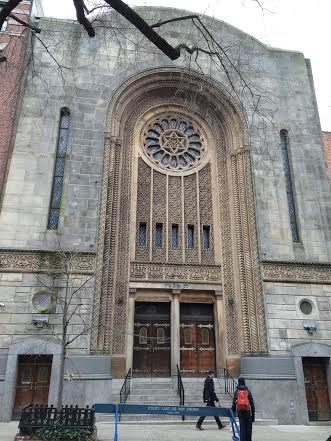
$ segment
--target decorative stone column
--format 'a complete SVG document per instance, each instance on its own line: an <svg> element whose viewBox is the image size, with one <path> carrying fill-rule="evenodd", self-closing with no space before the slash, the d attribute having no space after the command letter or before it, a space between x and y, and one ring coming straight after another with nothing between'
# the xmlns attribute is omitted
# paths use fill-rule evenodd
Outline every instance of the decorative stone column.
<svg viewBox="0 0 331 441"><path fill-rule="evenodd" d="M215 330L216 364L216 370L219 377L222 367L225 367L225 358L224 335L224 307L223 302L222 291L215 291L215 295L216 299L214 306L214 322Z"/></svg>
<svg viewBox="0 0 331 441"><path fill-rule="evenodd" d="M126 372L133 367L133 359L134 337L134 321L135 301L135 297L136 289L130 288L129 293L128 305L127 328L127 333L126 356Z"/></svg>
<svg viewBox="0 0 331 441"><path fill-rule="evenodd" d="M180 366L180 309L179 298L180 290L173 290L173 298L171 304L171 372L173 377L177 375L177 365Z"/></svg>

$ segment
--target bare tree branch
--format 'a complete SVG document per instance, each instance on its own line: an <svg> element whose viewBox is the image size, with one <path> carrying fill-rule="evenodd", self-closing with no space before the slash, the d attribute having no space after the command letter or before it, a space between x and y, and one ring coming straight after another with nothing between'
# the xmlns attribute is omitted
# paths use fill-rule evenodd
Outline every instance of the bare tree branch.
<svg viewBox="0 0 331 441"><path fill-rule="evenodd" d="M9 0L8 2L4 4L0 10L0 30L6 19L14 9L18 6L21 1L22 0Z"/></svg>
<svg viewBox="0 0 331 441"><path fill-rule="evenodd" d="M37 27L30 23L26 22L22 20L12 13L10 13L9 16L10 17L19 23L27 28L28 28L37 33L40 33L41 31L41 29Z"/></svg>

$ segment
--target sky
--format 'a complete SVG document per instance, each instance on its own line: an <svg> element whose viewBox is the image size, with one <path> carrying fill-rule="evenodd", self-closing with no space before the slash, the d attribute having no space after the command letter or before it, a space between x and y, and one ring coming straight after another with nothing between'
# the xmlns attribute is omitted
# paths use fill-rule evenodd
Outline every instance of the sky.
<svg viewBox="0 0 331 441"><path fill-rule="evenodd" d="M311 60L322 130L331 132L331 53L330 49L331 41L331 0L258 0L263 7L263 10L255 0L132 0L127 2L129 5L178 7L194 12L206 14L224 21L255 37L267 45L273 47L300 51ZM46 17L47 16L75 19L75 13L72 0L42 0Z"/></svg>

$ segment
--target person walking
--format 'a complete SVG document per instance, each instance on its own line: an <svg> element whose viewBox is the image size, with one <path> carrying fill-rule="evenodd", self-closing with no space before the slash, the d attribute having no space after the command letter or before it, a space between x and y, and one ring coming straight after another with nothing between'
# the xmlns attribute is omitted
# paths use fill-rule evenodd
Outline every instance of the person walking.
<svg viewBox="0 0 331 441"><path fill-rule="evenodd" d="M215 392L214 387L214 380L215 374L213 370L209 371L204 383L203 398L203 399L207 406L215 407L215 401L219 403L219 400ZM196 428L200 430L205 430L201 427L205 417L206 416L200 416L196 424ZM219 417L216 416L214 417L219 429L223 429L225 427L222 423Z"/></svg>
<svg viewBox="0 0 331 441"><path fill-rule="evenodd" d="M255 407L252 395L245 383L245 379L241 377L238 380L238 385L234 395L232 406L232 411L236 412L239 419L240 431L240 441L252 441L252 424L255 420Z"/></svg>

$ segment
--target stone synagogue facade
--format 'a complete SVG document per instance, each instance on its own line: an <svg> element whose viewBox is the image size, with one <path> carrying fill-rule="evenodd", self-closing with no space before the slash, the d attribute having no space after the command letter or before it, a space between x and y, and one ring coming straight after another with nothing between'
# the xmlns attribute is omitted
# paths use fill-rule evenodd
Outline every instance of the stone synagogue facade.
<svg viewBox="0 0 331 441"><path fill-rule="evenodd" d="M54 403L57 388L60 347L56 333L61 321L60 299L64 289L62 278L48 275L62 271L59 246L73 256L73 275L82 288L78 304L81 315L69 325L69 336L77 337L69 347L66 360L65 400L83 405L111 401L113 388L131 367L134 377L176 377L178 364L183 377L203 377L209 369L245 376L253 391L260 417L286 423L307 423L311 420L330 418L331 369L331 192L310 64L301 53L268 48L260 42L225 23L206 17L202 18L214 38L228 49L228 71L224 72L216 58L200 51L198 58L185 53L173 63L115 13L99 19L96 38L90 39L76 22L41 18L43 45L35 41L34 56L25 87L13 151L8 169L0 215L0 370L1 418L7 420L22 407L24 383L30 384L30 374L43 384L44 402ZM184 22L175 22L162 26L159 31L173 46L182 43L192 47L202 45L199 29ZM183 11L163 8L136 8L149 23L187 14ZM272 404L264 407L265 390L272 390ZM258 100L242 84L242 78L246 78Z"/></svg>

